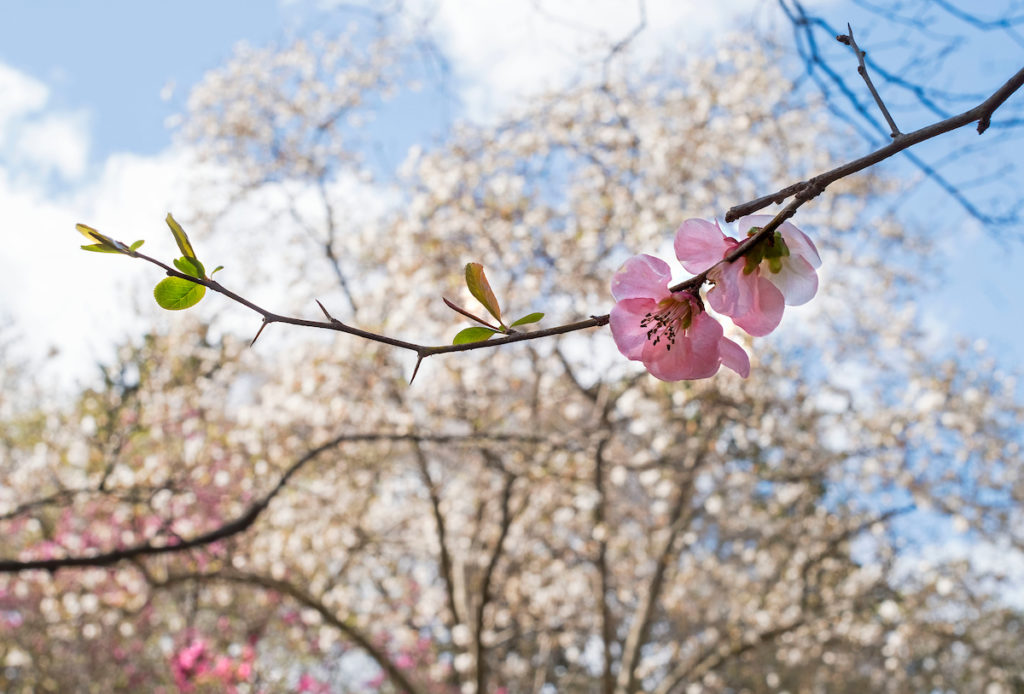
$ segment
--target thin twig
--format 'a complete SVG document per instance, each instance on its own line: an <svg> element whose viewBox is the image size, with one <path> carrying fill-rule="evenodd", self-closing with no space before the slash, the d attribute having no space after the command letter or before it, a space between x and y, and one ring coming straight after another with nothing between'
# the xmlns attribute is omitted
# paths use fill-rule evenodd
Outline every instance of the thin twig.
<svg viewBox="0 0 1024 694"><path fill-rule="evenodd" d="M180 278L201 285L234 301L261 315L265 324L280 323L336 331L395 347L415 352L421 359L446 353L467 351L552 336L608 324L609 315L593 316L588 319L546 329L529 332L518 332L485 341L453 345L434 346L418 344L365 330L348 325L330 315L320 300L315 301L326 316L326 321L311 320L279 314L264 308L228 289L215 280L194 277L183 273L158 260L138 251L124 253L151 263L163 269L168 276Z"/></svg>
<svg viewBox="0 0 1024 694"><path fill-rule="evenodd" d="M817 192L808 198L813 197L835 181L874 165L912 146L977 121L979 134L985 131L995 110L1024 84L1024 68L1022 68L981 104L960 114L903 135L899 139L864 156L800 183L793 184L773 193L730 208L725 215L725 220L729 222L754 213L773 203L777 204L786 199L795 195L799 197L816 188Z"/></svg>
<svg viewBox="0 0 1024 694"><path fill-rule="evenodd" d="M793 216L798 208L821 193L833 182L876 164L914 145L976 121L979 135L989 127L992 114L1024 84L1024 69L1021 69L981 104L959 115L948 118L908 134L900 134L892 143L869 154L805 181L792 184L776 192L733 207L726 212L725 221L730 222L758 211L772 204L780 204L788 198L795 198L757 233L741 242L718 263L692 278L670 288L672 292L689 291L696 296L711 272L721 265L738 259L752 247L773 232L785 221ZM260 314L263 319L263 327L271 323L281 323L336 331L416 353L417 359L413 379L425 357L481 349L579 331L608 324L609 314L595 315L587 319L541 330L504 335L483 341L453 345L431 346L414 343L350 326L330 316L321 303L317 301L328 320L318 321L282 315L263 308L228 289L214 280L187 275L143 253L125 250L124 254L147 261L163 269L168 276L176 277L202 285Z"/></svg>
<svg viewBox="0 0 1024 694"><path fill-rule="evenodd" d="M891 131L891 136L894 140L901 136L899 129L875 87L869 75L865 61L866 52L860 49L854 38L851 25L847 24L849 34L836 36L837 41L850 47L858 58L858 72L865 82L876 103L889 126Z"/></svg>

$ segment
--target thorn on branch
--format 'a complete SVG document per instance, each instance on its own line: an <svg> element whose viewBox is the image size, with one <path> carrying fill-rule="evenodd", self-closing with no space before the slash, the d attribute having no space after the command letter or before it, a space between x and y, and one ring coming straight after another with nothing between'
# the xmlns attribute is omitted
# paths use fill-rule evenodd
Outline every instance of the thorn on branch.
<svg viewBox="0 0 1024 694"><path fill-rule="evenodd" d="M426 354L421 353L417 355L417 360L415 365L414 370L410 379L409 384L411 386L417 374L421 364L426 355Z"/></svg>
<svg viewBox="0 0 1024 694"><path fill-rule="evenodd" d="M335 320L327 310L319 299L315 299L316 302L325 316L329 321L334 322Z"/></svg>
<svg viewBox="0 0 1024 694"><path fill-rule="evenodd" d="M265 328L270 322L265 317L260 328L250 343L249 347L251 348L262 333Z"/></svg>
<svg viewBox="0 0 1024 694"><path fill-rule="evenodd" d="M337 319L332 316L318 299L315 299L316 302L327 319L332 325L344 327L344 323Z"/></svg>

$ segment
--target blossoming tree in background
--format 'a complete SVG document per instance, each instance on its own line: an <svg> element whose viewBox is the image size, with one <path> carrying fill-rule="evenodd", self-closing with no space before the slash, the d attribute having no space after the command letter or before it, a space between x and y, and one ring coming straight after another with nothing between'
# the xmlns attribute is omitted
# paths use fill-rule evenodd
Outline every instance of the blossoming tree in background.
<svg viewBox="0 0 1024 694"><path fill-rule="evenodd" d="M1015 577L983 557L1008 553L1021 544L1021 409L1013 383L977 345L937 356L922 336L914 313L921 237L877 212L896 184L869 171L802 191L789 216L741 216L735 240L707 216L831 168L849 135L819 118L821 104L792 87L775 54L740 42L677 70L638 70L617 52L599 77L530 101L491 125L460 125L439 145L412 151L393 179L367 165L357 115L406 83L410 45L390 36L365 42L320 40L241 53L195 88L182 132L202 163L192 219L168 217L181 257L165 265L157 300L175 309L217 292L260 313L266 332L251 350L227 310L164 315L150 334L125 344L97 382L64 407L41 407L23 368L4 360L0 580L0 674L4 691L181 691L440 692L1011 691L1024 677ZM282 280L279 314L227 287L272 277ZM112 230L84 228L93 245L120 255L142 254ZM239 250L214 281L205 250L221 239ZM445 346L463 312L472 313L478 339ZM692 278L676 278L659 255L671 247ZM370 191L401 200L368 212ZM412 387L408 350L423 364Z"/></svg>

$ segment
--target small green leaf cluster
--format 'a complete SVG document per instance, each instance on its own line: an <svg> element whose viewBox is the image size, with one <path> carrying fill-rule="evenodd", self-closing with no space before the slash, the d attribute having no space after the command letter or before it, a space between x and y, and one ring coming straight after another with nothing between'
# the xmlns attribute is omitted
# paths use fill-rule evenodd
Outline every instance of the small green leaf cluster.
<svg viewBox="0 0 1024 694"><path fill-rule="evenodd" d="M515 333L514 327L539 322L545 314L538 312L530 313L507 324L503 320L499 303L487 279L482 265L478 263L468 263L465 268L465 278L467 287L472 295L499 324L496 326L444 298L447 306L482 325L465 328L457 334L453 340L454 345L484 341L496 334L508 334Z"/></svg>
<svg viewBox="0 0 1024 694"><path fill-rule="evenodd" d="M95 229L87 225L79 223L75 227L81 234L94 243L89 245L84 245L80 247L84 250L94 252L123 254L132 255L137 249L143 245L144 240L137 240L129 246L119 241L113 239L99 232Z"/></svg>
<svg viewBox="0 0 1024 694"><path fill-rule="evenodd" d="M205 295L207 286L181 277L172 276L164 279L158 283L154 289L154 297L159 306L167 310L180 310L189 308L197 304ZM209 280L211 276L223 267L219 266L207 276L204 266L198 259L186 232L169 212L166 221L179 248L183 255L172 262L175 268L184 275L201 280ZM130 246L111 238L84 224L77 224L76 229L94 243L82 246L82 250L107 253L115 253L138 257L136 250L144 244L143 240L134 241Z"/></svg>
<svg viewBox="0 0 1024 694"><path fill-rule="evenodd" d="M743 273L749 275L757 269L764 260L768 261L769 270L773 273L779 273L782 268L782 258L790 256L790 251L780 231L775 231L773 237L768 237L756 243L745 255L745 264ZM753 227L748 233L748 237L758 232L761 227Z"/></svg>
<svg viewBox="0 0 1024 694"><path fill-rule="evenodd" d="M154 298L161 307L167 310L180 310L189 308L197 304L205 294L207 287L179 277L168 277L159 282L154 289ZM183 256L173 261L174 266L185 275L201 279L206 278L204 265L197 258L192 245L185 231L169 212L166 221Z"/></svg>

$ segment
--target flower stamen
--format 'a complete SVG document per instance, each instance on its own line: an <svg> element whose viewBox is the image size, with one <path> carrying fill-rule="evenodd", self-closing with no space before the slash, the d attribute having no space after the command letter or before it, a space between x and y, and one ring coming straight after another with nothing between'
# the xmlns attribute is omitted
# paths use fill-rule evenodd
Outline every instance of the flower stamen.
<svg viewBox="0 0 1024 694"><path fill-rule="evenodd" d="M663 298L658 304L659 310L646 313L640 324L641 328L646 330L646 339L656 346L665 338L667 351L671 351L671 347L675 344L678 335L686 331L691 326L693 315L693 305L688 298L678 298L674 295Z"/></svg>

